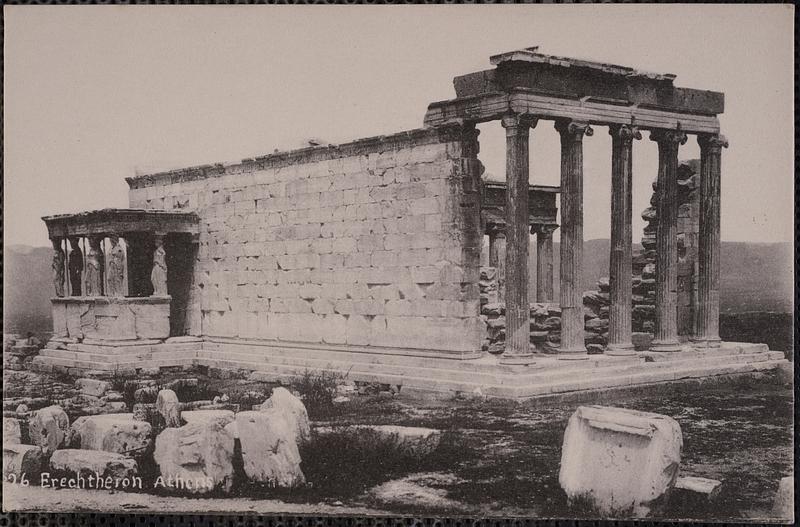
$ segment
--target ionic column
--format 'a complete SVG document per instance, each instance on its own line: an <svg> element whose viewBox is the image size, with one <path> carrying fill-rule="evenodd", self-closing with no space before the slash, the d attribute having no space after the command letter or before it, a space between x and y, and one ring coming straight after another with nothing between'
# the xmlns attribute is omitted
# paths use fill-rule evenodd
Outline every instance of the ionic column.
<svg viewBox="0 0 800 527"><path fill-rule="evenodd" d="M80 238L76 237L69 237L68 239L70 248L67 265L68 271L68 279L71 291L71 296L81 296L82 292L82 288L84 267L84 261L83 254L80 248Z"/></svg>
<svg viewBox="0 0 800 527"><path fill-rule="evenodd" d="M153 266L151 272L151 280L153 288L153 296L168 296L167 281L167 273L166 252L164 246L164 237L161 235L155 235L154 238L155 249L153 255Z"/></svg>
<svg viewBox="0 0 800 527"><path fill-rule="evenodd" d="M54 292L56 297L65 297L65 267L66 259L62 244L63 240L60 238L52 238L51 241L53 249L52 267L53 275Z"/></svg>
<svg viewBox="0 0 800 527"><path fill-rule="evenodd" d="M727 140L722 135L699 135L698 139L701 159L700 175L701 179L700 198L698 277L698 300L694 326L696 333L692 338L697 347L716 347L720 346L719 327L719 289L720 267L720 201L721 179L721 149L728 146Z"/></svg>
<svg viewBox="0 0 800 527"><path fill-rule="evenodd" d="M535 126L536 120L517 115L508 115L502 119L502 125L506 131L507 155L506 174L506 235L507 239L505 272L506 334L506 348L500 360L500 364L525 365L534 363L530 347L530 306L528 296L529 229L528 225L529 159L529 129Z"/></svg>
<svg viewBox="0 0 800 527"><path fill-rule="evenodd" d="M584 318L581 286L583 242L583 166L582 149L583 135L593 135L591 127L586 123L563 120L556 122L555 126L561 137L561 206L560 277L561 333L561 344L558 355L558 359L588 359L584 338Z"/></svg>
<svg viewBox="0 0 800 527"><path fill-rule="evenodd" d="M651 346L652 351L680 351L677 328L677 279L678 269L677 242L678 192L677 175L679 146L686 143L686 134L679 130L657 130L650 133L650 138L658 143L659 157L659 166L657 182L657 215L658 219L656 237L656 270L655 299L656 305L654 337Z"/></svg>
<svg viewBox="0 0 800 527"><path fill-rule="evenodd" d="M641 139L641 134L635 127L626 125L612 125L609 130L612 140L612 182L611 205L611 244L609 274L610 296L609 329L607 351L607 355L635 355L631 337L632 327L632 227L632 143L634 139Z"/></svg>
<svg viewBox="0 0 800 527"><path fill-rule="evenodd" d="M557 227L556 225L539 225L532 226L531 232L536 234L537 250L537 294L536 301L540 303L552 302L554 297L553 286L553 241L552 237L553 233Z"/></svg>
<svg viewBox="0 0 800 527"><path fill-rule="evenodd" d="M88 237L89 245L86 257L85 286L85 296L102 296L104 279L103 277L104 263L104 258L101 245L103 237L94 235Z"/></svg>

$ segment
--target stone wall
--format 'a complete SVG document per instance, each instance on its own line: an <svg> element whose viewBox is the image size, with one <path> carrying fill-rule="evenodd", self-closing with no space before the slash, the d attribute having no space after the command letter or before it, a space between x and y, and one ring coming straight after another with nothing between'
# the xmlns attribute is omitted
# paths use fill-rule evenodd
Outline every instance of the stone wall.
<svg viewBox="0 0 800 527"><path fill-rule="evenodd" d="M477 135L474 129L453 128L444 130L418 130L357 141L345 145L316 147L251 159L235 165L213 165L129 179L131 208L196 210L201 219L201 230L187 315L187 332L196 335L339 345L430 349L462 355L479 351L484 330L479 314L479 264L481 243L479 189L481 166L477 158Z"/></svg>

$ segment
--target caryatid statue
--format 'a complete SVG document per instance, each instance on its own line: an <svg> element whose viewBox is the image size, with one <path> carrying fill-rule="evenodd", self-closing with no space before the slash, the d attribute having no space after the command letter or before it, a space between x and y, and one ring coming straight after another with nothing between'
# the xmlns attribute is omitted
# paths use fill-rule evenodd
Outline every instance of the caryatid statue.
<svg viewBox="0 0 800 527"><path fill-rule="evenodd" d="M107 259L106 272L106 296L113 297L118 297L125 296L124 287L124 276L125 256L124 251L119 241L119 237L115 235L109 235L111 246Z"/></svg>
<svg viewBox="0 0 800 527"><path fill-rule="evenodd" d="M55 293L56 297L65 297L65 255L61 245L61 239L52 239L53 252L52 267Z"/></svg>
<svg viewBox="0 0 800 527"><path fill-rule="evenodd" d="M86 268L85 279L86 287L85 296L103 296L103 258L101 246L101 238L97 236L91 236L89 239L89 247L86 257Z"/></svg>
<svg viewBox="0 0 800 527"><path fill-rule="evenodd" d="M153 265L151 273L151 281L154 289L153 296L168 296L167 285L167 275L166 252L163 245L163 236L158 235L153 238L156 246L153 256Z"/></svg>
<svg viewBox="0 0 800 527"><path fill-rule="evenodd" d="M83 259L83 254L79 245L79 238L75 237L69 237L69 243L71 248L68 259L68 265L69 281L71 285L71 292L72 296L81 296L83 277L83 268L84 264Z"/></svg>

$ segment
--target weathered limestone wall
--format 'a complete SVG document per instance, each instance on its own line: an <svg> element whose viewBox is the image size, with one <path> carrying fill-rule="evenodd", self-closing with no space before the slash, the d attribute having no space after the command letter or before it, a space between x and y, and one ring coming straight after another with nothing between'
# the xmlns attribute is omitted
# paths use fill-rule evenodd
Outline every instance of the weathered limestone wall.
<svg viewBox="0 0 800 527"><path fill-rule="evenodd" d="M481 241L478 194L481 166L477 159L477 134L471 129L454 128L445 130L416 130L389 136L366 139L344 145L310 148L267 156L229 166L215 165L130 179L130 207L196 210L201 219L201 232L186 324L189 334L341 345L431 349L459 354L479 352L484 327L479 317L479 265Z"/></svg>

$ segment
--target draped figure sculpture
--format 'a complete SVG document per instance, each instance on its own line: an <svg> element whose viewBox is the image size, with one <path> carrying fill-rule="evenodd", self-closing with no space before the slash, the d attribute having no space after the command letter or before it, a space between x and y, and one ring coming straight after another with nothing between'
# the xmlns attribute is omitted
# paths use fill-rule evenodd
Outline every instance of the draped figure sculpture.
<svg viewBox="0 0 800 527"><path fill-rule="evenodd" d="M103 296L103 262L102 251L100 246L101 238L93 236L89 238L89 247L86 258L85 287L85 296Z"/></svg>
<svg viewBox="0 0 800 527"><path fill-rule="evenodd" d="M52 271L53 269L55 297L65 297L65 255L62 249L60 238L51 240L53 248Z"/></svg>
<svg viewBox="0 0 800 527"><path fill-rule="evenodd" d="M153 265L151 273L151 280L153 287L153 296L167 296L167 275L166 252L163 245L163 236L155 236L154 239L156 247L153 256Z"/></svg>
<svg viewBox="0 0 800 527"><path fill-rule="evenodd" d="M68 271L69 281L71 285L71 292L72 296L81 296L83 277L83 268L84 264L83 259L83 254L79 245L79 238L75 237L68 238L71 249L68 260Z"/></svg>
<svg viewBox="0 0 800 527"><path fill-rule="evenodd" d="M106 278L107 284L107 288L106 295L110 297L119 297L124 296L124 260L125 256L124 251L119 241L119 237L115 235L109 236L111 247L107 260Z"/></svg>

